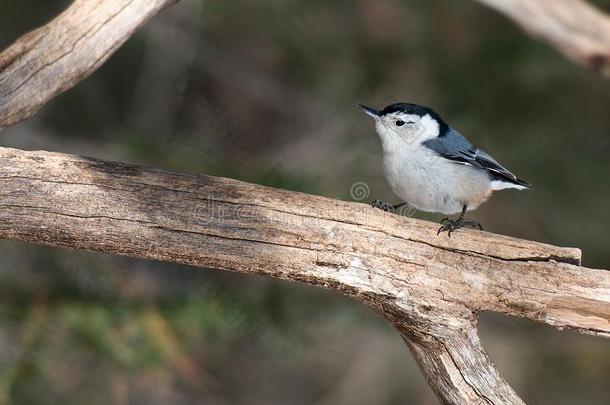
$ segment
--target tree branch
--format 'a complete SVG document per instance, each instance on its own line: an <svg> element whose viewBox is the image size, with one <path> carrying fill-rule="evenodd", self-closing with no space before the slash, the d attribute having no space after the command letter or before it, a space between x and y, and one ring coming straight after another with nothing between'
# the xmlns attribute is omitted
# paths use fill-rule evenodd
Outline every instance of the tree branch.
<svg viewBox="0 0 610 405"><path fill-rule="evenodd" d="M610 77L610 17L589 4L581 0L477 0L505 14L533 36L554 47L570 59L597 72Z"/></svg>
<svg viewBox="0 0 610 405"><path fill-rule="evenodd" d="M50 23L25 35L0 54L0 130L25 119L37 112L44 104L59 94L71 88L96 70L139 28L164 8L177 2L177 0L75 0L69 8Z"/></svg>
<svg viewBox="0 0 610 405"><path fill-rule="evenodd" d="M523 403L501 377L483 350L475 328L479 311L494 311L599 336L610 337L610 272L579 267L580 251L463 229L451 239L436 236L436 224L399 217L362 205L253 185L227 179L180 174L48 152L26 152L0 147L0 238L168 261L292 280L333 289L355 298L376 309L402 334L436 394L444 403ZM140 26L174 0L76 0L66 12L44 27L27 34L0 55L0 129L31 116L48 101L92 73ZM544 10L542 0L480 0L505 12L574 59L601 71L608 68L607 18L577 0L556 0L552 10Z"/></svg>
<svg viewBox="0 0 610 405"><path fill-rule="evenodd" d="M454 237L436 236L437 224L388 214L365 205L259 186L228 179L174 173L49 152L28 152L0 147L0 237L10 239L166 261L292 280L329 288L355 298L376 309L401 332L435 392L445 403L520 403L520 399L503 380L483 350L475 329L479 311L494 311L599 336L610 337L610 272L579 267L580 251L476 231L460 230Z"/></svg>

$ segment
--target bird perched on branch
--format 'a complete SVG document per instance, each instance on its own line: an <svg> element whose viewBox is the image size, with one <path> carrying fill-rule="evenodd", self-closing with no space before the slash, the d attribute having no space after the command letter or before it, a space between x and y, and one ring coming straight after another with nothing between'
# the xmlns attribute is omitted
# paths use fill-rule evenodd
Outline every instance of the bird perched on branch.
<svg viewBox="0 0 610 405"><path fill-rule="evenodd" d="M427 212L437 212L449 215L460 213L458 219L443 218L437 234L447 231L449 236L454 231L465 226L483 228L478 222L464 220L466 211L474 209L487 200L493 191L509 188L522 190L531 187L528 183L520 179L498 163L492 156L472 145L464 136L444 122L441 117L428 107L405 103L394 103L379 111L363 105L359 106L375 120L375 128L381 139L383 150L383 167L386 178L395 194L402 199L403 203L393 206L375 199L372 206L389 211L408 205Z"/></svg>

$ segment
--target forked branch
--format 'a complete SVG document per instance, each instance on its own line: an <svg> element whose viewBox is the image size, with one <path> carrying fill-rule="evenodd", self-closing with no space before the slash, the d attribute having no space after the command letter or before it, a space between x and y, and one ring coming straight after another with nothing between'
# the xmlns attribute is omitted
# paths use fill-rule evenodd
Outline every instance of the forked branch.
<svg viewBox="0 0 610 405"><path fill-rule="evenodd" d="M229 179L181 174L49 152L28 152L5 148L0 150L0 238L138 257L293 280L332 289L356 298L377 310L398 329L408 343L433 389L445 403L468 403L484 401L495 403L519 403L518 397L502 379L482 348L475 328L479 311L494 311L600 336L610 336L610 272L579 267L580 251L476 231L461 230L451 238L436 236L436 224L389 214L365 205L254 185Z"/></svg>
<svg viewBox="0 0 610 405"><path fill-rule="evenodd" d="M610 272L579 267L580 251L473 231L460 231L454 238L436 237L436 225L381 212L364 205L263 187L228 179L180 174L48 152L29 152L0 148L0 238L175 262L292 280L333 289L358 299L380 312L402 334L436 394L445 403L521 403L517 395L502 379L484 351L475 330L479 311L493 311L606 337L610 336ZM66 12L44 27L27 34L0 55L0 129L29 117L53 97L73 86L100 66L134 31L165 6L177 0L76 0ZM588 51L582 55L607 55L604 49L590 44L605 43L607 37L591 39L604 30L586 19L581 26L568 24L559 17L562 29L575 29L579 41L572 43L562 34L561 39ZM500 8L501 3L524 6L527 0L481 0ZM579 0L560 0L557 4L580 4ZM581 54L563 51L578 61ZM581 27L592 27L591 32L580 33ZM538 7L532 15L544 15Z"/></svg>

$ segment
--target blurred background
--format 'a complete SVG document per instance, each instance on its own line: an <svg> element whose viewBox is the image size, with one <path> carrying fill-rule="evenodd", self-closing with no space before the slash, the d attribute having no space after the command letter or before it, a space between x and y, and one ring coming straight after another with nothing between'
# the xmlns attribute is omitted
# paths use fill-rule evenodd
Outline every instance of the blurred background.
<svg viewBox="0 0 610 405"><path fill-rule="evenodd" d="M491 231L559 245L581 247L585 266L610 269L610 183L610 82L572 63L547 46L530 38L505 18L471 0L204 0L184 0L161 14L124 45L96 74L50 103L33 118L0 134L1 146L66 152L178 171L216 175L349 200L351 185L363 181L369 190L362 203L378 198L397 203L382 175L379 141L368 118L356 107L356 102L378 107L397 101L426 104L534 187L532 192L503 191L472 214ZM320 289L257 277L4 241L0 241L0 404L437 404L400 336L375 313L357 302ZM534 404L610 403L610 346L606 340L562 332L532 322L485 314L481 322L482 338L498 368L526 402ZM0 49L53 17L67 6L69 1L23 0L0 3ZM610 13L610 0L592 2ZM438 221L439 216L416 213L416 217Z"/></svg>

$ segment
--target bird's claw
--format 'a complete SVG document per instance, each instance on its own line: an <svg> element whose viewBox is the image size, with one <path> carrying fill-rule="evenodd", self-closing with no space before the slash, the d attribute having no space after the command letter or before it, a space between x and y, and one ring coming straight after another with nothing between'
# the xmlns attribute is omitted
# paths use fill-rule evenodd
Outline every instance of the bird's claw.
<svg viewBox="0 0 610 405"><path fill-rule="evenodd" d="M479 230L483 230L482 226L479 222L475 221L464 221L463 218L459 218L456 220L452 220L448 218L445 218L440 222L442 226L438 229L437 234L438 235L443 232L447 232L449 237L451 237L451 233L457 230L466 226L473 228L478 228Z"/></svg>
<svg viewBox="0 0 610 405"><path fill-rule="evenodd" d="M372 207L380 209L387 212L392 212L394 211L394 207L390 204L386 202L381 201L376 199L371 203Z"/></svg>
<svg viewBox="0 0 610 405"><path fill-rule="evenodd" d="M454 221L447 218L446 218L441 221L441 228L440 226L437 232L437 237L442 232L446 232L448 233L448 237L451 237L451 233L456 230L462 227L463 226L461 222L462 221Z"/></svg>

